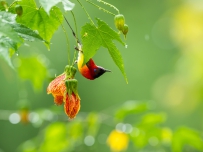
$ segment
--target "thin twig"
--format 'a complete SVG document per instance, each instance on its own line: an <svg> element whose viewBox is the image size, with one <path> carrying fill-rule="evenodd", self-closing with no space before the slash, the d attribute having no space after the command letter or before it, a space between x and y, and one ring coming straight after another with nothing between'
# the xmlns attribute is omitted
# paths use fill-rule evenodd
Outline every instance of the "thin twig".
<svg viewBox="0 0 203 152"><path fill-rule="evenodd" d="M98 5L97 5L94 3L88 0L86 0L86 1L96 7L100 10L105 11L103 12L108 13L114 16L115 16L115 14L103 8Z"/></svg>

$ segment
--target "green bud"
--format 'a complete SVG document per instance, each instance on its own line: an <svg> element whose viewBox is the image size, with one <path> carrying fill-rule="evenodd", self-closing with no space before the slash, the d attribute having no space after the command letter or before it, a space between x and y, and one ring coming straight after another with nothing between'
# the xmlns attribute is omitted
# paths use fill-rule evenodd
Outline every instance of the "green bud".
<svg viewBox="0 0 203 152"><path fill-rule="evenodd" d="M6 1L0 1L0 3L2 6L6 5Z"/></svg>
<svg viewBox="0 0 203 152"><path fill-rule="evenodd" d="M18 16L21 16L23 13L23 9L21 5L16 5L15 7L15 11Z"/></svg>
<svg viewBox="0 0 203 152"><path fill-rule="evenodd" d="M123 15L121 14L117 14L119 15L115 15L114 20L115 25L118 30L122 31L125 23L125 19Z"/></svg>
<svg viewBox="0 0 203 152"><path fill-rule="evenodd" d="M65 81L66 89L68 94L71 95L73 92L77 97L78 95L77 87L78 83L76 79L69 79Z"/></svg>
<svg viewBox="0 0 203 152"><path fill-rule="evenodd" d="M9 9L8 8L6 1L2 0L3 1L0 0L0 10L4 11Z"/></svg>
<svg viewBox="0 0 203 152"><path fill-rule="evenodd" d="M75 75L77 70L75 67L67 65L65 68L66 79L70 79L74 78Z"/></svg>
<svg viewBox="0 0 203 152"><path fill-rule="evenodd" d="M128 28L129 29L127 24L124 24L124 26L122 31L123 35L124 33L125 39L128 32Z"/></svg>

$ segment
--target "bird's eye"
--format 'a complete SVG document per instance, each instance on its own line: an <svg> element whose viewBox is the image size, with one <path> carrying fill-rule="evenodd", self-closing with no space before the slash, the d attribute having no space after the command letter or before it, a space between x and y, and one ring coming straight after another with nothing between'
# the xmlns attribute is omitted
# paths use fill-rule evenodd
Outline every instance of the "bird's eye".
<svg viewBox="0 0 203 152"><path fill-rule="evenodd" d="M98 71L96 70L98 69L94 69L94 72Z"/></svg>

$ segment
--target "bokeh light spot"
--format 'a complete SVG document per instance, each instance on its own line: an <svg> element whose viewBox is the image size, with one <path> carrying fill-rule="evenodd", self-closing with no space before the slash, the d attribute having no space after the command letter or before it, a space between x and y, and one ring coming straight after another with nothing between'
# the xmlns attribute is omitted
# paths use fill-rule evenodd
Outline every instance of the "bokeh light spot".
<svg viewBox="0 0 203 152"><path fill-rule="evenodd" d="M89 135L90 136L86 136L84 140L85 145L90 146L92 146L95 142L95 141L94 137Z"/></svg>
<svg viewBox="0 0 203 152"><path fill-rule="evenodd" d="M38 114L35 112L31 112L28 117L30 122L35 123L37 123L39 120L40 119Z"/></svg>
<svg viewBox="0 0 203 152"><path fill-rule="evenodd" d="M152 146L156 146L159 142L158 138L156 137L153 137L149 138L149 144Z"/></svg>
<svg viewBox="0 0 203 152"><path fill-rule="evenodd" d="M17 113L13 113L9 116L9 120L12 124L16 124L20 122L20 115Z"/></svg>

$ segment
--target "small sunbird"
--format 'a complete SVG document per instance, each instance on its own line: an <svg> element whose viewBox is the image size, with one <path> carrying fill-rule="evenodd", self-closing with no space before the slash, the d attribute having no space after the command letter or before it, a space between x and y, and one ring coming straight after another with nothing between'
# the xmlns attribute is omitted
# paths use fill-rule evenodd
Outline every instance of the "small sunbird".
<svg viewBox="0 0 203 152"><path fill-rule="evenodd" d="M97 66L93 60L94 59L90 59L86 64L82 64L84 63L84 55L83 53L81 44L78 43L78 48L75 48L79 51L78 56L77 63L79 71L84 77L90 80L93 80L99 77L105 73L106 72L111 72L111 71L99 66Z"/></svg>

